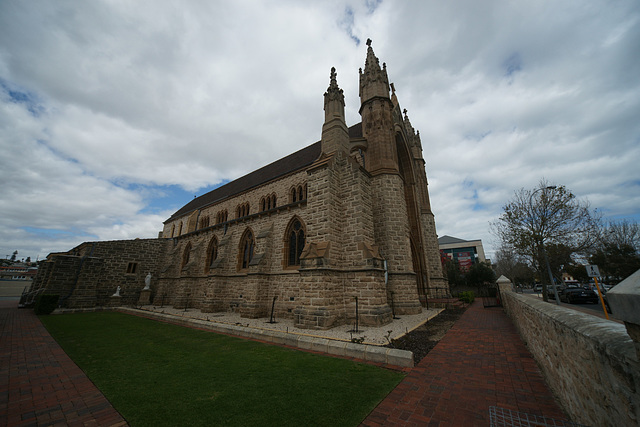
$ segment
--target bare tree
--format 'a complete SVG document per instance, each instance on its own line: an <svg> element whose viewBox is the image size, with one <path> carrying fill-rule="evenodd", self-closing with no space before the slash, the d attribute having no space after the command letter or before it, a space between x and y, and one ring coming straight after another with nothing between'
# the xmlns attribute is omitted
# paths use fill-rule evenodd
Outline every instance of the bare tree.
<svg viewBox="0 0 640 427"><path fill-rule="evenodd" d="M606 226L602 228L602 232L600 236L599 246L613 246L618 247L629 246L633 248L636 252L640 252L640 228L637 222L625 219L614 222L609 222Z"/></svg>
<svg viewBox="0 0 640 427"><path fill-rule="evenodd" d="M594 245L598 236L600 216L596 211L591 212L589 202L577 200L574 194L562 186L551 185L543 178L535 189L529 190L523 188L515 192L513 199L503 207L504 212L499 219L491 224L492 231L501 241L503 246L510 247L527 260L536 271L543 284L543 299L547 300L547 284L552 284L549 277L552 273L546 258L545 245L561 245L568 248L571 253L583 253Z"/></svg>
<svg viewBox="0 0 640 427"><path fill-rule="evenodd" d="M495 265L496 275L499 276L503 275L509 278L513 283L520 284L532 284L534 280L534 272L524 258L518 254L513 248L503 244L496 252L495 257Z"/></svg>
<svg viewBox="0 0 640 427"><path fill-rule="evenodd" d="M608 225L602 228L597 247L589 259L590 263L598 265L605 281L609 284L614 284L620 282L640 268L640 228L636 222L627 219L616 222L609 222Z"/></svg>

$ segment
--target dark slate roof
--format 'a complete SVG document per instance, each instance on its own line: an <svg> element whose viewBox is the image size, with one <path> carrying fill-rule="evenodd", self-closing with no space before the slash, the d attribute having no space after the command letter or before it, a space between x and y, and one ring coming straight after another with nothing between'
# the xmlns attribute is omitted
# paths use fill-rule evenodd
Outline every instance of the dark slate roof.
<svg viewBox="0 0 640 427"><path fill-rule="evenodd" d="M469 241L461 239L446 235L443 236L439 238L438 239L438 243L441 244L450 244L465 243L469 242Z"/></svg>
<svg viewBox="0 0 640 427"><path fill-rule="evenodd" d="M166 222L194 211L218 202L235 195L268 182L279 177L290 173L311 165L321 155L321 142L319 141L298 151L259 169L226 184L192 200L172 215ZM349 138L358 138L362 137L362 125L359 123L349 128Z"/></svg>

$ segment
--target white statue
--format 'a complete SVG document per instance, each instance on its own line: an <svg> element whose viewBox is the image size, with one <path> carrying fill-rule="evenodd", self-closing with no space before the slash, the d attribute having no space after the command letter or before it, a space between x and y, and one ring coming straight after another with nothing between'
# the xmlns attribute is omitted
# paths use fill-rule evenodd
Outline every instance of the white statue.
<svg viewBox="0 0 640 427"><path fill-rule="evenodd" d="M117 286L116 292L111 296L115 297L119 297L121 296L120 293L121 287L119 286Z"/></svg>
<svg viewBox="0 0 640 427"><path fill-rule="evenodd" d="M143 290L150 290L151 279L152 277L151 273L149 272L147 276L145 278L145 288L144 286Z"/></svg>

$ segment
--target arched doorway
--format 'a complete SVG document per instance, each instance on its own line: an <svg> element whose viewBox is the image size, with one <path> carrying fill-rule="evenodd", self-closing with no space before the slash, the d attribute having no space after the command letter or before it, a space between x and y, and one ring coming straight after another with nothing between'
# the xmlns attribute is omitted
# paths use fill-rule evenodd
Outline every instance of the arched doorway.
<svg viewBox="0 0 640 427"><path fill-rule="evenodd" d="M410 230L410 241L413 271L416 273L416 284L419 296L422 302L426 297L428 288L428 279L426 273L426 260L423 248L422 233L419 218L420 211L418 205L415 184L415 176L413 170L413 165L409 149L402 134L399 132L396 133L396 145L399 171L404 183L404 193Z"/></svg>

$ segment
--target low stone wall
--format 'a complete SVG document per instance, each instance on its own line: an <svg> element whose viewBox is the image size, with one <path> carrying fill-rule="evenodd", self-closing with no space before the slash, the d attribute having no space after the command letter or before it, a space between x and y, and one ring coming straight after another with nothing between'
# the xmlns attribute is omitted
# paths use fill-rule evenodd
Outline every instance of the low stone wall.
<svg viewBox="0 0 640 427"><path fill-rule="evenodd" d="M611 321L512 292L505 286L500 286L503 305L538 363L550 387L560 403L574 422L592 426L627 426L638 425L640 414L640 367L633 342L626 332L625 326Z"/></svg>

